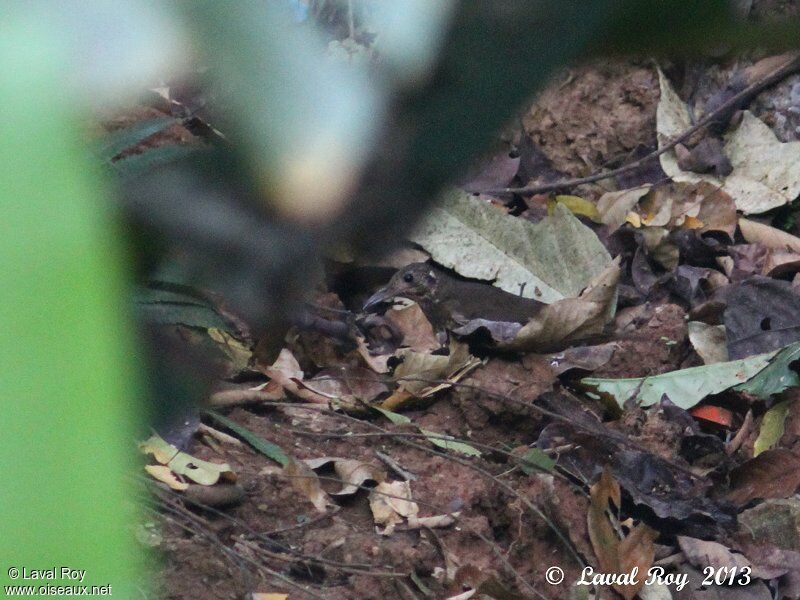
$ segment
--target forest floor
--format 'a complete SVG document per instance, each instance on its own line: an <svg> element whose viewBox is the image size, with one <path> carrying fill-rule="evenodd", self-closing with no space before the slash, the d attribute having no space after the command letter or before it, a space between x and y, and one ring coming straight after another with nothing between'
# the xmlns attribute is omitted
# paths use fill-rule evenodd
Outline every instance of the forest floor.
<svg viewBox="0 0 800 600"><path fill-rule="evenodd" d="M546 351L503 351L471 339L463 357L439 348L442 342L419 307L391 308L384 314L363 315L361 306L403 264L439 256L423 242L375 263L329 263L325 282L312 291L307 320L289 331L280 356L266 353L250 337L208 328L209 335L226 351L224 369L200 428L182 449L196 459L228 465L219 483L179 491L159 486L137 537L153 551L158 593L174 599L299 598L577 598L602 597L767 599L800 595L800 507L800 404L793 364L799 324L800 227L791 203L747 209L726 186L682 180L656 160L610 179L571 188L563 196L492 193L492 189L548 183L617 168L658 149L660 78L653 60L583 65L561 73L497 142L497 152L479 162L465 188L485 192L471 197L503 216L536 225L555 218L554 204L566 205L586 236L596 236L609 257L621 257L611 319L586 338L568 339ZM659 65L681 100L700 115L753 81L757 58ZM796 153L800 118L800 78L792 74L748 101L746 108L772 132L775 143ZM696 151L711 135L690 141L676 155L683 173L704 171L727 185L733 175L720 163L731 150ZM618 582L616 586L579 586L588 566L598 573L646 573L655 566L674 579L671 585ZM184 143L192 136L178 127L147 143ZM609 214L625 190L642 190L616 217ZM757 374L771 367L770 381L787 378L785 385L756 387ZM159 116L156 108L141 109L126 122ZM648 379L668 372L677 376L650 389ZM748 122L730 114L725 135ZM747 159L730 157L734 175ZM750 224L771 228L759 238ZM652 402L640 402L655 390L664 392ZM405 363L406 383L396 374ZM617 385L617 379L646 378Z"/></svg>

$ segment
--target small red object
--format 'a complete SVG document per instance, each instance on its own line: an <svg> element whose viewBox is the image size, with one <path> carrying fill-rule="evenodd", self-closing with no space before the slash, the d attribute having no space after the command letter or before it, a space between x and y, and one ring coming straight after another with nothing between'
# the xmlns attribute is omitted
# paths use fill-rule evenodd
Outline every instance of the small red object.
<svg viewBox="0 0 800 600"><path fill-rule="evenodd" d="M726 409L717 406L709 405L696 406L689 410L690 414L697 419L710 422L728 428L732 427L733 420L733 413Z"/></svg>

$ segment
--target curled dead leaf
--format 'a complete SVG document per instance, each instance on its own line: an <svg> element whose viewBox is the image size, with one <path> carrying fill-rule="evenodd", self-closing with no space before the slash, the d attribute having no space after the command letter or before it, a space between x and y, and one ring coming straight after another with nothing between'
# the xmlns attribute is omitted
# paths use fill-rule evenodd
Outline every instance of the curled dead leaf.
<svg viewBox="0 0 800 600"><path fill-rule="evenodd" d="M308 459L304 461L311 469L316 470L332 462L337 476L343 482L340 490L332 495L350 495L356 493L367 481L382 482L386 479L386 473L382 466L357 460L332 457L323 457L315 459Z"/></svg>

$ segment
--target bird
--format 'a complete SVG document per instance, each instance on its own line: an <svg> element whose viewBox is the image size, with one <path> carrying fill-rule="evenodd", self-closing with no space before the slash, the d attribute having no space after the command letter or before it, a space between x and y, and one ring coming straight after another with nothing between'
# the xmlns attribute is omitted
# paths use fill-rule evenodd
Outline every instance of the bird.
<svg viewBox="0 0 800 600"><path fill-rule="evenodd" d="M379 312L382 307L392 303L397 297L415 301L437 331L452 331L472 321L480 319L488 321L525 324L539 312L545 304L534 299L522 297L484 283L466 280L453 275L430 263L412 263L398 270L386 285L368 298L363 307L364 313Z"/></svg>

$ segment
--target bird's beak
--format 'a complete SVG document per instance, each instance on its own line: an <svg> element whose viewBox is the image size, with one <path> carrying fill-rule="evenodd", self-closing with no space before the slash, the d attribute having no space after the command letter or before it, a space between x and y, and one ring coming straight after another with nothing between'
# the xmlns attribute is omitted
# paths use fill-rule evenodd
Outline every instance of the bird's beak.
<svg viewBox="0 0 800 600"><path fill-rule="evenodd" d="M383 304L389 304L396 295L394 291L388 286L382 288L370 297L367 300L363 306L363 311L368 313L371 312L375 312L378 307Z"/></svg>

